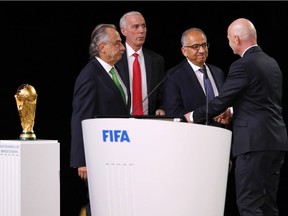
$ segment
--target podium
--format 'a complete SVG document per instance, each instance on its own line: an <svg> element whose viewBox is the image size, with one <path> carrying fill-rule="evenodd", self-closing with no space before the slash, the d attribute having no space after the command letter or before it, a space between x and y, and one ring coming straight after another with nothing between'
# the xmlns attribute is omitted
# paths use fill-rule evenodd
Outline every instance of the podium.
<svg viewBox="0 0 288 216"><path fill-rule="evenodd" d="M86 120L82 122L90 198L91 210L93 216L185 216L223 216L224 210L231 142L231 131L221 128L210 126L160 120L127 118L100 118Z"/></svg>
<svg viewBox="0 0 288 216"><path fill-rule="evenodd" d="M59 143L55 140L39 140L31 141L9 140L0 140L0 216L60 216L60 154Z"/></svg>

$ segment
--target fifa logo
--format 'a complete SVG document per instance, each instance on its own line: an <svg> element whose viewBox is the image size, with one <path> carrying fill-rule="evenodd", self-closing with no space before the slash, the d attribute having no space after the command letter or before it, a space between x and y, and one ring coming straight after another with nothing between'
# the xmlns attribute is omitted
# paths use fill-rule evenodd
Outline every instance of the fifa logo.
<svg viewBox="0 0 288 216"><path fill-rule="evenodd" d="M130 139L126 130L103 130L102 132L103 138L103 142L130 142Z"/></svg>

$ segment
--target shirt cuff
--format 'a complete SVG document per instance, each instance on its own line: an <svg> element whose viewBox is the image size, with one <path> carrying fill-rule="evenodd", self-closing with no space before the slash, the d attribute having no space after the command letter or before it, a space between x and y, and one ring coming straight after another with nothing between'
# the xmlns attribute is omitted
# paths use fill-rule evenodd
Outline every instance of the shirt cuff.
<svg viewBox="0 0 288 216"><path fill-rule="evenodd" d="M193 122L193 110L190 114L190 121Z"/></svg>

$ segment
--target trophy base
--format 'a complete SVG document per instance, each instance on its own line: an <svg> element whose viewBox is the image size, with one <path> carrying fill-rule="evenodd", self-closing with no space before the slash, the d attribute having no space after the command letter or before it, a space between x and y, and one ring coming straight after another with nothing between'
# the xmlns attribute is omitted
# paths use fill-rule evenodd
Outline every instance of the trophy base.
<svg viewBox="0 0 288 216"><path fill-rule="evenodd" d="M25 140L23 141L28 140L36 140L36 136L34 132L22 132L19 139L21 140Z"/></svg>

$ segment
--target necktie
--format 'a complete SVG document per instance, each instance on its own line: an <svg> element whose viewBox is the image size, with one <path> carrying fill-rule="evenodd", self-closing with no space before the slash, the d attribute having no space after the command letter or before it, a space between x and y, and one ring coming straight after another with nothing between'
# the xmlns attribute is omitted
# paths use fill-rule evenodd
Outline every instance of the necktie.
<svg viewBox="0 0 288 216"><path fill-rule="evenodd" d="M114 67L113 66L109 72L112 76L112 79L118 88L120 92L125 103L126 103L126 99L125 94L121 85L116 75Z"/></svg>
<svg viewBox="0 0 288 216"><path fill-rule="evenodd" d="M203 68L200 68L199 70L202 74L203 72L203 77L204 85L207 98L208 96L208 101L212 100L215 97L212 85L208 77L205 65L204 64Z"/></svg>
<svg viewBox="0 0 288 216"><path fill-rule="evenodd" d="M143 115L142 95L142 89L141 74L140 65L138 59L138 55L139 54L135 53L133 55L135 58L133 64L133 72L132 89L133 99L132 114L135 115Z"/></svg>

